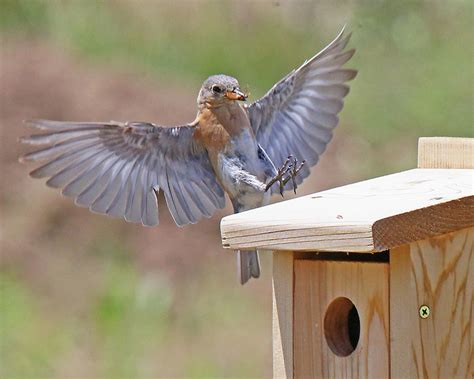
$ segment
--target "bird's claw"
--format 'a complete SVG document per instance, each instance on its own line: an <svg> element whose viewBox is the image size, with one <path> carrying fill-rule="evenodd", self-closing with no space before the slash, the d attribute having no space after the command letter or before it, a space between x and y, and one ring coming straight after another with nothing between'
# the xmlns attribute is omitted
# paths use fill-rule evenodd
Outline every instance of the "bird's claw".
<svg viewBox="0 0 474 379"><path fill-rule="evenodd" d="M269 190L274 183L278 182L281 196L283 196L284 186L289 182L287 181L292 180L294 192L296 193L297 184L295 179L297 175L301 170L305 163L304 159L298 166L298 160L290 155L279 169L277 169L277 173L268 183L265 188L265 192Z"/></svg>
<svg viewBox="0 0 474 379"><path fill-rule="evenodd" d="M291 167L290 161L291 163L292 156L290 155L281 167L277 169L277 174L268 182L266 186L265 191L266 193L272 186L272 185L278 181L280 186L280 192L282 196L283 194L283 189L284 185L282 184L284 179L283 179L286 174L287 174Z"/></svg>
<svg viewBox="0 0 474 379"><path fill-rule="evenodd" d="M296 177L303 167L307 161L303 160L298 166L298 162L296 158L295 158L293 162L289 167L289 169L290 175L283 180L283 187L285 186L287 182L291 179L292 181L294 193L296 194L297 185L296 181ZM282 190L280 192L282 195Z"/></svg>

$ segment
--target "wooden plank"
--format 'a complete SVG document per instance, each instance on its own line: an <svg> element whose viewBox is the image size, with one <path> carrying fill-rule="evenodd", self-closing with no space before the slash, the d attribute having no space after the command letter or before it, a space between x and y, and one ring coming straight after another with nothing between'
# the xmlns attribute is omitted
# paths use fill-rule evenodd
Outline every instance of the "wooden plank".
<svg viewBox="0 0 474 379"><path fill-rule="evenodd" d="M352 262L338 262L311 260L295 260L294 359L295 378L389 378L389 271L387 263ZM327 309L336 298L344 297L352 301L358 311L360 322L360 336L354 352L347 356L337 356L329 346L325 334L330 335L334 329L337 334L331 339L334 349L345 355L353 349L352 344L344 343L344 337L352 327L348 328L347 323L341 322L339 311L344 311L344 306ZM325 315L329 312L325 327ZM338 323L333 330L332 323Z"/></svg>
<svg viewBox="0 0 474 379"><path fill-rule="evenodd" d="M391 349L391 378L474 378L474 228L462 231L396 248L390 251L390 319ZM420 305L428 305L431 311L428 318L422 319L419 315Z"/></svg>
<svg viewBox="0 0 474 379"><path fill-rule="evenodd" d="M286 251L273 255L273 339L273 378L289 379L293 378L293 253Z"/></svg>
<svg viewBox="0 0 474 379"><path fill-rule="evenodd" d="M283 202L226 217L221 221L221 233L224 247L234 249L255 247L274 250L371 252L384 250L421 239L469 227L474 226L474 169L415 169L321 192L311 195Z"/></svg>
<svg viewBox="0 0 474 379"><path fill-rule="evenodd" d="M421 137L418 142L418 168L438 168L461 169L474 169L474 138L435 137Z"/></svg>

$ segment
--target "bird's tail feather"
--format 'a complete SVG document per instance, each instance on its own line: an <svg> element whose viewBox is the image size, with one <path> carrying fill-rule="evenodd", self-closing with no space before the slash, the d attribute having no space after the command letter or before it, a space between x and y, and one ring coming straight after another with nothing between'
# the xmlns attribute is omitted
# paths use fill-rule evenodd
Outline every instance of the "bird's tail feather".
<svg viewBox="0 0 474 379"><path fill-rule="evenodd" d="M258 252L255 250L238 250L237 253L238 273L240 281L242 285L246 283L251 277L256 278L260 277L260 265Z"/></svg>

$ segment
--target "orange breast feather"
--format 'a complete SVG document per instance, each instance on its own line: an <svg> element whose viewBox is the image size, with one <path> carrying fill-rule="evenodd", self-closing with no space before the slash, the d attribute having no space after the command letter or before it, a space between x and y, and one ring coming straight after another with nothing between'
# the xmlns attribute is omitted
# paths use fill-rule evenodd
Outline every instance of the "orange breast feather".
<svg viewBox="0 0 474 379"><path fill-rule="evenodd" d="M223 150L230 140L230 135L222 125L214 114L209 110L205 110L199 114L196 127L196 130L194 134L194 138L199 141L205 146L209 153L212 151L218 152Z"/></svg>

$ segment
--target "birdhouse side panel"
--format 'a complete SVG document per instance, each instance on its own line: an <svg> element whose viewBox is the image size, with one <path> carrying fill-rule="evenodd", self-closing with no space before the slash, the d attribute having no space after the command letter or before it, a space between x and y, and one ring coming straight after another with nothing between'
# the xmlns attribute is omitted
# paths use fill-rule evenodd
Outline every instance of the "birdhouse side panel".
<svg viewBox="0 0 474 379"><path fill-rule="evenodd" d="M391 378L423 377L446 378L474 377L474 350L473 346L474 336L473 316L474 302L474 228L471 228L395 248L390 251L390 315L391 353Z"/></svg>

